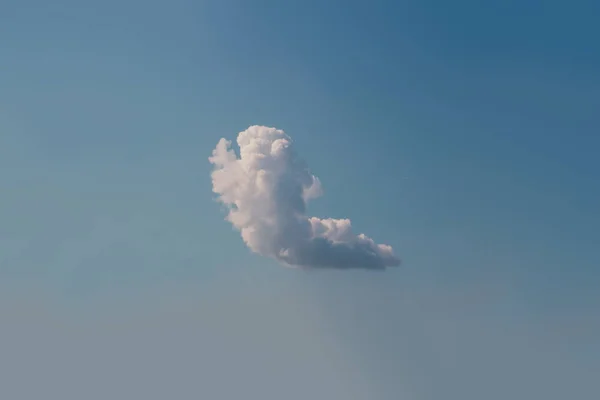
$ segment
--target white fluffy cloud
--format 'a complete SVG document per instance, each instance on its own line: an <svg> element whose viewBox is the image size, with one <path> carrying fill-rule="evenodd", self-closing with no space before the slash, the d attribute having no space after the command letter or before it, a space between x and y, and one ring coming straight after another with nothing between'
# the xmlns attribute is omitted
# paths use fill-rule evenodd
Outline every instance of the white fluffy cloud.
<svg viewBox="0 0 600 400"><path fill-rule="evenodd" d="M288 266L347 269L352 268L379 269L399 265L400 261L394 254L391 246L376 243L366 235L353 233L350 219L323 219L306 216L306 202L322 194L320 180L310 173L304 162L296 156L291 139L284 131L264 126L252 126L239 134L237 140L240 150L239 158L231 148L231 142L225 139L220 140L209 159L214 166L212 174L213 191L218 194L220 201L228 207L227 219L239 230L246 245L254 252L275 259Z"/></svg>

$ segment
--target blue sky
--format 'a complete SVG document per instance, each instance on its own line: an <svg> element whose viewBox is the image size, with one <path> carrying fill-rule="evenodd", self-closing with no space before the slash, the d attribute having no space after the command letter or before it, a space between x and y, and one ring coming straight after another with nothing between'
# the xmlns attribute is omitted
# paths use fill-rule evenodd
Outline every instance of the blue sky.
<svg viewBox="0 0 600 400"><path fill-rule="evenodd" d="M13 399L195 398L462 399L519 397L533 399L595 398L600 392L593 371L600 369L599 269L598 240L600 189L598 116L600 101L598 5L591 1L562 2L388 1L109 1L101 2L62 1L8 1L0 4L0 292L0 396ZM393 246L404 262L401 268L375 274L368 271L293 271L250 253L228 223L211 192L208 157L220 137L232 138L253 123L284 128L324 187L324 196L309 205L311 215L352 219L354 228Z"/></svg>

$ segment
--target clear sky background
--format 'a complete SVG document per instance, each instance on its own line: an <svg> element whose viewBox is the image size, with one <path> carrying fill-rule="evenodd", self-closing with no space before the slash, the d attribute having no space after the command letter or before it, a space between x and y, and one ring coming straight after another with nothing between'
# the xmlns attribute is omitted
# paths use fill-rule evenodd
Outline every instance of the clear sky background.
<svg viewBox="0 0 600 400"><path fill-rule="evenodd" d="M3 0L0 7L0 395L6 399L380 399L599 399L600 341L600 161L599 152L600 66L600 5L595 1L279 1ZM394 247L404 266L389 271L301 271L285 269L248 251L211 194L209 156L220 137L232 138L253 123L285 129L294 139L299 152L322 182L325 195L309 205L309 213L322 217L351 218L356 229Z"/></svg>

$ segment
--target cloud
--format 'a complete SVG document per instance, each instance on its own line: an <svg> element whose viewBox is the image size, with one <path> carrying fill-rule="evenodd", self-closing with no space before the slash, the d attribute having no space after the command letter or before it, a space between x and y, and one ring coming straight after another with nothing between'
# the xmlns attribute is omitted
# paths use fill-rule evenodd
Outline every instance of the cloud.
<svg viewBox="0 0 600 400"><path fill-rule="evenodd" d="M251 250L261 255L273 258L288 266L346 269L352 268L381 269L399 265L400 261L394 254L391 246L376 243L366 235L353 233L350 219L323 219L306 216L306 205L309 200L319 197L323 192L318 178L312 175L305 164L294 152L292 140L283 130L262 126L252 126L239 134L237 140L240 150L239 159L231 147L231 142L225 139L219 141L209 160L214 166L212 177L213 190L218 196L219 201L228 207L227 219L239 230L244 241Z"/></svg>

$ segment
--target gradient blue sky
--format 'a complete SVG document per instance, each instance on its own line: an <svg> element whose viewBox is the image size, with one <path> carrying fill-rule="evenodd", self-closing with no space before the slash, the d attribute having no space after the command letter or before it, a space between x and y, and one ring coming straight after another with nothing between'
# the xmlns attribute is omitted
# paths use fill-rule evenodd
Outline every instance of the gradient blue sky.
<svg viewBox="0 0 600 400"><path fill-rule="evenodd" d="M0 3L0 393L2 399L306 399L555 399L600 397L597 375L600 368L600 211L599 111L600 107L600 5L594 1L277 1L79 1L5 0ZM274 126L286 130L324 187L325 196L310 205L310 213L324 217L351 217L355 228L393 247L405 262L401 268L381 273L365 271L294 271L249 253L211 195L208 156L220 137L231 138L251 124Z"/></svg>

